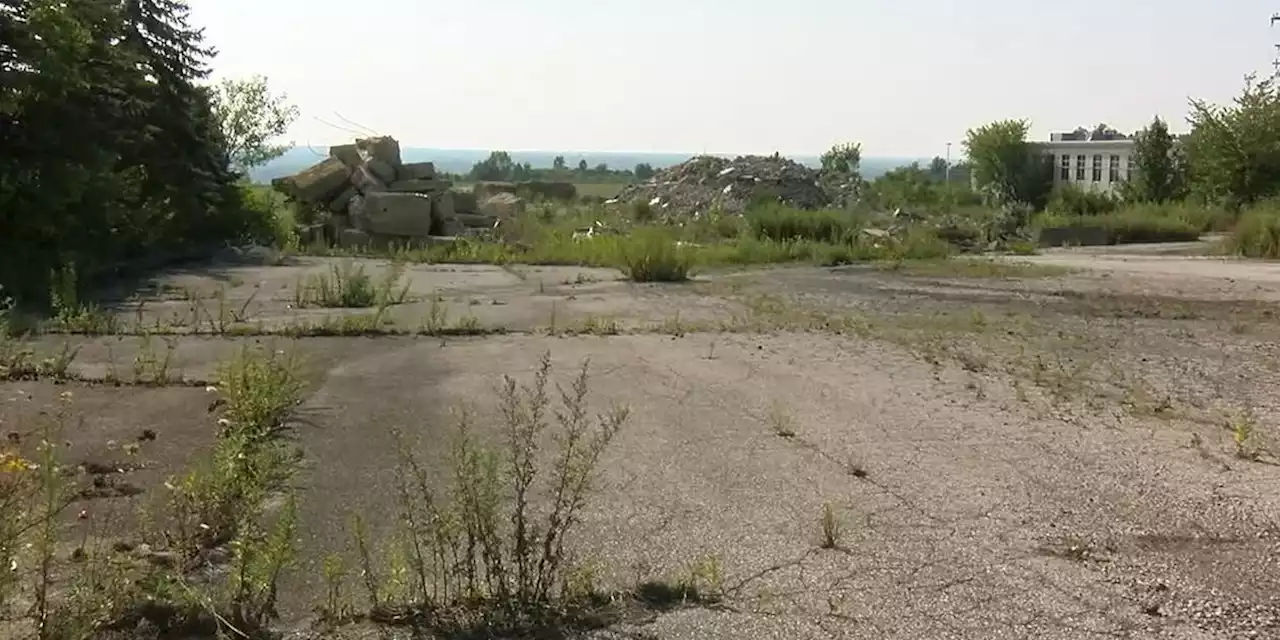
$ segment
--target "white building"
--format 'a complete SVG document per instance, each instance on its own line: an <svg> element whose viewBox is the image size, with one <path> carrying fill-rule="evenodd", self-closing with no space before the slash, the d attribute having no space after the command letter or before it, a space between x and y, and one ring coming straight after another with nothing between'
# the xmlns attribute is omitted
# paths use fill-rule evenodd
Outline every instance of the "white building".
<svg viewBox="0 0 1280 640"><path fill-rule="evenodd" d="M1094 136L1092 140L1087 132L1079 131L1072 133L1052 133L1049 142L1039 144L1045 154L1053 158L1053 181L1055 187L1069 184L1084 190L1116 194L1120 183L1127 180L1133 169L1133 155L1135 142L1132 138L1119 135Z"/></svg>

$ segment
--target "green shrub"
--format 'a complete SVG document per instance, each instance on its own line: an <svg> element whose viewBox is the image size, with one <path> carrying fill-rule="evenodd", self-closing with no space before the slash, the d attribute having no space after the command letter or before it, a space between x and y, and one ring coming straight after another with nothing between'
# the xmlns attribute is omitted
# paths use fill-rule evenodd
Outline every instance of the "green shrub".
<svg viewBox="0 0 1280 640"><path fill-rule="evenodd" d="M1121 244L1193 241L1199 238L1201 232L1199 228L1187 221L1144 208L1122 209L1110 214L1085 216L1054 214L1042 214L1036 222L1043 235L1044 230L1057 229L1100 230L1107 244Z"/></svg>
<svg viewBox="0 0 1280 640"><path fill-rule="evenodd" d="M1106 193L1087 191L1073 185L1056 188L1045 210L1054 214L1084 216L1094 216L1112 213L1120 207L1120 201Z"/></svg>
<svg viewBox="0 0 1280 640"><path fill-rule="evenodd" d="M678 245L671 236L659 229L637 229L632 235L619 239L617 246L619 266L635 282L679 282L687 280L692 264L692 256L690 251Z"/></svg>
<svg viewBox="0 0 1280 640"><path fill-rule="evenodd" d="M1227 240L1228 247L1231 252L1245 257L1275 259L1280 258L1280 209L1267 206L1250 208L1244 212L1234 230Z"/></svg>
<svg viewBox="0 0 1280 640"><path fill-rule="evenodd" d="M779 241L807 240L831 244L848 242L855 230L850 216L842 211L834 210L820 210L814 211L797 209L776 203L769 203L752 207L745 216L752 235L758 239Z"/></svg>
<svg viewBox="0 0 1280 640"><path fill-rule="evenodd" d="M296 229L297 222L295 208L285 201L284 197L270 188L262 185L243 185L241 188L242 208L248 239L269 246L287 249L297 248L298 240Z"/></svg>

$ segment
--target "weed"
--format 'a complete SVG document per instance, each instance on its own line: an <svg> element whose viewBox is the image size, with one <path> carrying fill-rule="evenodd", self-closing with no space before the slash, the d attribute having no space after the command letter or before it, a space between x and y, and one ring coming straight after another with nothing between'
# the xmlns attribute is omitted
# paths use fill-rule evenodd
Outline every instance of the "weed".
<svg viewBox="0 0 1280 640"><path fill-rule="evenodd" d="M821 532L821 540L820 545L822 549L841 549L842 528L842 525L836 514L834 509L830 503L824 504L820 520Z"/></svg>
<svg viewBox="0 0 1280 640"><path fill-rule="evenodd" d="M573 332L576 333L595 335L615 335L619 333L620 329L619 325L615 319L593 315L588 315L582 319L580 326Z"/></svg>
<svg viewBox="0 0 1280 640"><path fill-rule="evenodd" d="M427 316L424 320L420 332L426 335L436 335L442 332L447 323L448 309L441 296L434 292L431 294L431 301Z"/></svg>
<svg viewBox="0 0 1280 640"><path fill-rule="evenodd" d="M783 438L793 438L797 435L795 428L794 419L790 413L786 411L784 407L779 404L775 404L770 410L768 417L768 422L774 434Z"/></svg>
<svg viewBox="0 0 1280 640"><path fill-rule="evenodd" d="M1257 423L1250 412L1241 412L1229 421L1228 426L1231 432L1237 458L1248 460L1257 460L1263 453L1257 442Z"/></svg>
<svg viewBox="0 0 1280 640"><path fill-rule="evenodd" d="M1275 208L1275 202L1264 206L1258 206L1246 211L1227 240L1227 249L1232 253L1246 257L1274 259L1280 258L1280 209Z"/></svg>
<svg viewBox="0 0 1280 640"><path fill-rule="evenodd" d="M363 265L358 265L350 260L346 260L331 266L327 272L312 275L305 281L300 281L295 288L295 306L299 308L315 307L342 308L384 307L402 303L408 295L408 283L400 283L403 277L403 266L394 263L377 281L366 273Z"/></svg>
<svg viewBox="0 0 1280 640"><path fill-rule="evenodd" d="M619 246L619 260L621 267L631 280L638 282L682 282L688 279L692 261L692 255L664 232L654 229L642 229L623 240Z"/></svg>
<svg viewBox="0 0 1280 640"><path fill-rule="evenodd" d="M434 490L431 475L397 432L401 462L396 466L401 528L397 553L383 555L383 562L375 562L362 527L357 523L357 544L371 604L380 619L415 619L442 608L464 611L462 619L435 622L448 626L484 627L490 630L521 628L564 613L563 601L566 591L565 539L575 524L588 494L598 458L626 421L628 411L619 408L593 421L587 408L588 370L585 362L571 388L560 390L561 410L553 412L550 391L551 359L545 354L531 385L521 387L508 376L500 389L500 410L506 441L503 454L479 444L472 436L473 415L465 411L458 413L457 436L451 457L452 481L447 491ZM560 445L549 474L538 467L538 453L554 418L559 427L556 439ZM547 497L547 510L533 509L533 498L540 493Z"/></svg>

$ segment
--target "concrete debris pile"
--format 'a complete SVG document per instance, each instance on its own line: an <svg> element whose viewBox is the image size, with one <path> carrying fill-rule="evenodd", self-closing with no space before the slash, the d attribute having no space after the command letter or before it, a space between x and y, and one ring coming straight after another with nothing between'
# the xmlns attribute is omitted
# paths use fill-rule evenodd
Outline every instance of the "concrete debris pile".
<svg viewBox="0 0 1280 640"><path fill-rule="evenodd" d="M820 184L818 172L799 163L776 155L770 156L742 156L732 159L710 156L701 156L657 172L649 181L627 187L609 203L647 204L656 216L699 215L715 210L728 214L742 214L750 204L760 199L778 200L787 205L805 209L819 209L831 203L830 197Z"/></svg>
<svg viewBox="0 0 1280 640"><path fill-rule="evenodd" d="M399 143L389 136L357 139L354 143L331 147L327 158L293 176L273 180L273 187L294 201L323 212L324 221L303 229L303 240L309 243L322 242L347 247L373 245L406 244L431 238L462 235L469 229L491 229L503 215L518 210L518 206L507 202L494 207L479 201L474 193L453 190L451 182L438 177L433 162L403 163Z"/></svg>

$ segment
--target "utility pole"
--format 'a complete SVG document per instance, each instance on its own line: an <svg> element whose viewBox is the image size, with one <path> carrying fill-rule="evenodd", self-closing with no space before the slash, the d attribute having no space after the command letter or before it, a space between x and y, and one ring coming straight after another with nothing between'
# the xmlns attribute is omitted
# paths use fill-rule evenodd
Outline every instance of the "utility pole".
<svg viewBox="0 0 1280 640"><path fill-rule="evenodd" d="M950 159L951 155L951 149L952 143L947 141L946 146L946 156L944 177L944 183L948 185L950 184L950 179L951 163Z"/></svg>
<svg viewBox="0 0 1280 640"><path fill-rule="evenodd" d="M1272 63L1273 69L1273 77L1280 78L1280 44L1275 44L1276 49L1276 53ZM1274 13L1270 19L1270 26L1274 27L1277 22L1280 21L1280 13Z"/></svg>

